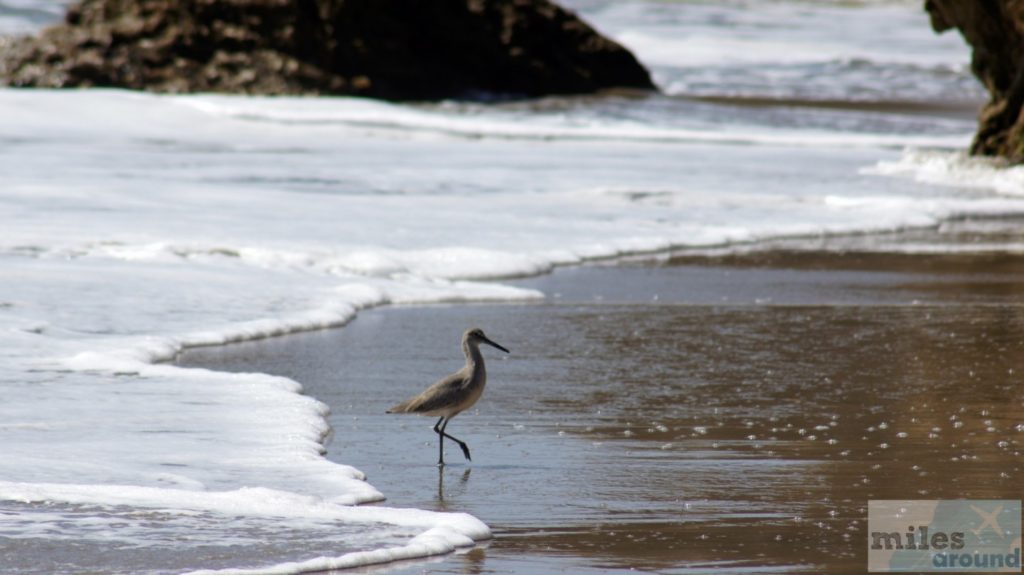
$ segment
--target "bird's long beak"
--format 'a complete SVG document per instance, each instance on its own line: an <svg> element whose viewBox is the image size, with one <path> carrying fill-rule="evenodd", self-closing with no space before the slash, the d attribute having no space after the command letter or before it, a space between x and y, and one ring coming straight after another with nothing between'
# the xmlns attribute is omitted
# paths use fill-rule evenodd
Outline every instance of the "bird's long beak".
<svg viewBox="0 0 1024 575"><path fill-rule="evenodd" d="M487 338L483 338L484 343L486 343L506 353L510 353L510 351L504 347L493 341Z"/></svg>

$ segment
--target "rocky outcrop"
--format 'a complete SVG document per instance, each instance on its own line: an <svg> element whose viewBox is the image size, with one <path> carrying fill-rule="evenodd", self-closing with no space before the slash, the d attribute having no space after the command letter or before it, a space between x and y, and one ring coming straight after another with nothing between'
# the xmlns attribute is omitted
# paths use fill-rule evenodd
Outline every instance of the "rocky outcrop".
<svg viewBox="0 0 1024 575"><path fill-rule="evenodd" d="M971 151L975 154L1003 156L1016 163L1024 162L1024 118L1020 115L1024 104L1024 0L926 0L925 7L930 16L933 29L939 33L956 27L973 48L972 71L989 91L991 98L980 113L978 130Z"/></svg>
<svg viewBox="0 0 1024 575"><path fill-rule="evenodd" d="M256 94L348 94L396 100L420 99L518 97L591 92L614 87L653 89L649 74L626 49L604 37L572 13L546 0L83 0L69 9L64 22L32 38L8 39L0 49L0 76L8 85L32 87L108 86L164 92L226 92Z"/></svg>

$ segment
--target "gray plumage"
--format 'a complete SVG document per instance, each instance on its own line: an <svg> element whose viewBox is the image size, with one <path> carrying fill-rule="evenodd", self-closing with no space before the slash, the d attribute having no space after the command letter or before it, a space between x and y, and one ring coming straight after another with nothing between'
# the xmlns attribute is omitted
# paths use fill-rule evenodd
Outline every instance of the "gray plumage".
<svg viewBox="0 0 1024 575"><path fill-rule="evenodd" d="M479 327L465 331L462 338L462 346L466 359L466 365L458 371L441 379L419 394L389 409L386 413L412 413L429 416L441 416L433 430L440 436L439 465L444 465L443 456L443 441L446 437L458 443L467 459L471 460L468 445L444 432L450 419L475 404L482 394L486 383L486 370L483 357L479 349L482 342L508 353L507 349L487 338Z"/></svg>

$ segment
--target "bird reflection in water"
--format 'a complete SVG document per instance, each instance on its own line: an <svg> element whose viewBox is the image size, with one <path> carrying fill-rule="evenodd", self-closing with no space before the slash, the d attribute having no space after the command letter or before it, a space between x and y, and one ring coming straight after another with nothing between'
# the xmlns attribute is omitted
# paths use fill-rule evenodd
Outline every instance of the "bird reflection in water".
<svg viewBox="0 0 1024 575"><path fill-rule="evenodd" d="M438 485L436 502L440 510L447 510L447 502L445 497L444 482L445 468L439 465L438 470ZM462 473L458 481L458 485L464 490L472 471L472 468L467 468Z"/></svg>

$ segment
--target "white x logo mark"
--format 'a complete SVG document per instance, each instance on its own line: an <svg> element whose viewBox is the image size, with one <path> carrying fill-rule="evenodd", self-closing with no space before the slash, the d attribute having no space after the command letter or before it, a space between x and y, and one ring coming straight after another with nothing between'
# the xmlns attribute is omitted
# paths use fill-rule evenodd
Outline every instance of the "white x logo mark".
<svg viewBox="0 0 1024 575"><path fill-rule="evenodd" d="M983 510L973 505L970 505L971 509L975 511L984 521L977 529L973 529L972 532L977 536L989 526L1001 537L1005 539L1005 535L999 524L996 515L1002 511L1003 506L1001 505L994 509L991 513L987 513Z"/></svg>

